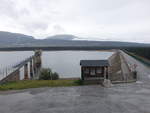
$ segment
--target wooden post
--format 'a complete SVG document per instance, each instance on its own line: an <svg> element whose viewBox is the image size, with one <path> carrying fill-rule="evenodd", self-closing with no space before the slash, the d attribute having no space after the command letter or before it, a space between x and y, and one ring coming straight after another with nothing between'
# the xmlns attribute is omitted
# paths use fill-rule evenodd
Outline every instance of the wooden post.
<svg viewBox="0 0 150 113"><path fill-rule="evenodd" d="M84 71L82 66L81 69L81 79L84 80Z"/></svg>
<svg viewBox="0 0 150 113"><path fill-rule="evenodd" d="M28 74L28 64L27 62L24 66L24 80L28 80L29 79Z"/></svg>
<svg viewBox="0 0 150 113"><path fill-rule="evenodd" d="M108 67L106 67L106 79L109 79L108 72Z"/></svg>
<svg viewBox="0 0 150 113"><path fill-rule="evenodd" d="M32 58L30 61L30 77L33 78L33 69Z"/></svg>
<svg viewBox="0 0 150 113"><path fill-rule="evenodd" d="M106 79L106 67L101 68L103 69L104 79Z"/></svg>

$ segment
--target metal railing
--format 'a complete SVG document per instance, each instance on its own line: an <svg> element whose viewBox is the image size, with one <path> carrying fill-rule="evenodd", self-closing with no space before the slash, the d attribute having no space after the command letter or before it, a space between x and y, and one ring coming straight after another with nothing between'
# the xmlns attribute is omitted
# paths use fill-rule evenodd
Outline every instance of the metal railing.
<svg viewBox="0 0 150 113"><path fill-rule="evenodd" d="M9 66L1 68L0 69L0 80L6 77L16 69L17 68L13 68L13 66Z"/></svg>
<svg viewBox="0 0 150 113"><path fill-rule="evenodd" d="M0 80L1 80L6 77L17 69L21 68L24 64L31 60L33 56L32 56L30 57L29 57L19 62L12 65L10 65L6 67L0 67Z"/></svg>

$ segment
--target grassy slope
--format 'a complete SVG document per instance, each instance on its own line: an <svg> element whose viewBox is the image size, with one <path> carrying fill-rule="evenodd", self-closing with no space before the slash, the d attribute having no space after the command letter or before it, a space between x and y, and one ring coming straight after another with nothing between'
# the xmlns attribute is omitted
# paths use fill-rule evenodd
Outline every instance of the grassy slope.
<svg viewBox="0 0 150 113"><path fill-rule="evenodd" d="M75 86L80 85L80 81L78 80L29 80L25 81L21 81L11 82L4 84L0 85L0 89L1 91L6 90L13 90L24 89L31 88L46 87L51 87L66 86Z"/></svg>

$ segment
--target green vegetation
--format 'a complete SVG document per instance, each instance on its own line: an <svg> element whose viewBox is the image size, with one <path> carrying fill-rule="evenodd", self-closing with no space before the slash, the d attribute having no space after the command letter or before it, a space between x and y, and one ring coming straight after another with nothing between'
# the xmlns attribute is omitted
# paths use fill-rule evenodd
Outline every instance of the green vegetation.
<svg viewBox="0 0 150 113"><path fill-rule="evenodd" d="M143 56L145 55L142 55L140 56L135 53L130 52L126 51L123 52L125 52L129 55L136 59L140 61L144 64L148 66L150 66L150 60L149 59L145 59L147 58Z"/></svg>
<svg viewBox="0 0 150 113"><path fill-rule="evenodd" d="M145 58L150 60L150 47L128 47L123 49L129 52L133 53L137 55Z"/></svg>
<svg viewBox="0 0 150 113"><path fill-rule="evenodd" d="M50 68L43 68L42 70L41 68L41 73L39 77L39 80L58 80L59 78L59 77L58 73L55 72L53 73Z"/></svg>
<svg viewBox="0 0 150 113"><path fill-rule="evenodd" d="M23 80L12 82L5 83L0 85L0 91L9 90L16 90L23 89L32 88L47 87L57 87L74 86L83 85L82 80L72 79L59 79L59 75L55 72L52 72L50 68L44 68L42 69L41 70L41 74L40 72L39 80Z"/></svg>
<svg viewBox="0 0 150 113"><path fill-rule="evenodd" d="M8 90L16 90L23 89L32 88L47 87L60 87L64 86L62 87L69 86L75 86L82 85L80 80L25 80L21 81L11 82L0 85L0 89L1 91Z"/></svg>
<svg viewBox="0 0 150 113"><path fill-rule="evenodd" d="M75 83L79 85L83 85L84 84L82 80L80 79L78 80L76 80Z"/></svg>

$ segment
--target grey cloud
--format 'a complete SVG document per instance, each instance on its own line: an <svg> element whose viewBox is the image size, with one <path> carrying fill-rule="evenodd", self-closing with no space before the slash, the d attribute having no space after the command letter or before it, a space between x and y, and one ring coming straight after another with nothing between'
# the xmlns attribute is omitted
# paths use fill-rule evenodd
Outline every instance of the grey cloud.
<svg viewBox="0 0 150 113"><path fill-rule="evenodd" d="M18 16L16 12L15 5L11 0L0 0L0 15L4 15L12 18L15 17L16 18Z"/></svg>
<svg viewBox="0 0 150 113"><path fill-rule="evenodd" d="M83 37L88 37L92 40L98 39L96 40L105 40L103 39L109 40L132 41L142 42L145 40L150 42L149 36L150 30L150 0L35 0L0 0L0 30L4 30L6 31L11 29L11 32L15 32L19 31L22 33L26 33L31 35L43 37L50 34L54 34L65 33L71 34ZM15 24L15 30L13 27ZM91 38L95 36L97 38Z"/></svg>
<svg viewBox="0 0 150 113"><path fill-rule="evenodd" d="M63 33L65 31L64 28L59 25L54 25L53 28L56 33Z"/></svg>
<svg viewBox="0 0 150 113"><path fill-rule="evenodd" d="M33 32L37 30L43 31L43 32L48 28L48 24L43 22L34 22L30 23L31 22L27 23L24 23L23 27L24 25L25 27L26 28L28 32Z"/></svg>

